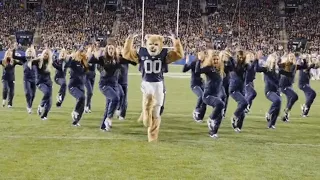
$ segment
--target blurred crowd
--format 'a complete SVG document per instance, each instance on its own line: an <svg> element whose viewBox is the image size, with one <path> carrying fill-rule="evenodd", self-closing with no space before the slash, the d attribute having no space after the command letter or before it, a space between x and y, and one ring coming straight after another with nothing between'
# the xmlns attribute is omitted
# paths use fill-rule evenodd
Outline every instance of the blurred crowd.
<svg viewBox="0 0 320 180"><path fill-rule="evenodd" d="M223 48L228 47L232 49L241 47L242 49L253 50L262 50L267 53L279 48L279 41L288 36L288 40L298 37L303 37L308 39L308 43L309 50L319 52L320 46L320 1L316 0L306 0L301 10L297 10L285 19L285 20L279 16L279 10L277 1L267 0L242 0L240 6L235 0L224 0L221 5L217 8L215 13L207 15L202 14L201 6L199 1L187 0L180 0L179 13L179 22L177 31L177 2L165 0L155 0L151 1L145 1L143 34L156 34L169 35L170 31L178 33L183 43L186 53L193 54L210 46ZM19 0L10 0L0 7L0 23L2 28L0 28L0 45L6 49L12 42L8 36L16 31L21 30L37 31L41 39L41 48L45 45L55 48L64 48L71 49L85 43L89 43L101 36L114 37L119 45L122 45L129 32L137 31L142 32L142 0L122 0L122 5L119 11L110 11L105 5L106 0L91 0L91 5L86 4L88 0L45 0L41 9L41 19L37 18L37 12L23 9ZM168 37L166 38L165 47L171 47L172 45ZM141 36L135 43L137 47L141 46ZM285 27L286 31L285 35L280 36L280 32Z"/></svg>

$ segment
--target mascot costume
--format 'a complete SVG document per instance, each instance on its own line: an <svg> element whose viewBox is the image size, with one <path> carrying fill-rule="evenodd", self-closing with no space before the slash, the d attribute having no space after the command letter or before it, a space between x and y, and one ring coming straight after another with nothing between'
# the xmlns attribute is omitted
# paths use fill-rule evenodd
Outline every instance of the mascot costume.
<svg viewBox="0 0 320 180"><path fill-rule="evenodd" d="M148 129L148 141L150 142L157 141L158 137L161 120L160 114L161 108L163 104L164 98L163 74L164 72L163 67L171 63L179 60L184 57L184 53L182 45L180 39L176 38L172 33L170 37L173 42L173 50L169 51L168 49L163 48L164 37L160 35L145 35L146 43L146 47L141 47L138 51L133 47L134 39L138 35L129 35L125 42L122 54L124 58L139 64L141 69L143 81L142 80L141 89L143 94L142 111L142 115L143 123Z"/></svg>

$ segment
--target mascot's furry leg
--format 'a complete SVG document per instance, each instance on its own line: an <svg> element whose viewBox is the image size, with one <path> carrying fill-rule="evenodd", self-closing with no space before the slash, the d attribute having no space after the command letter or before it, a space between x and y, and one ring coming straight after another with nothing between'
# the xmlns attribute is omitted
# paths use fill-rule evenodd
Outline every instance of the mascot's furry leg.
<svg viewBox="0 0 320 180"><path fill-rule="evenodd" d="M148 141L150 142L157 141L159 133L160 126L161 122L161 118L160 117L156 118L157 117L152 117L152 126L148 127Z"/></svg>
<svg viewBox="0 0 320 180"><path fill-rule="evenodd" d="M146 95L145 99L143 116L143 122L144 126L148 127L148 141L150 142L157 141L158 137L161 119L160 118L159 113L157 109L160 109L154 104L156 103L155 100L154 96L151 94L147 94L149 95Z"/></svg>
<svg viewBox="0 0 320 180"><path fill-rule="evenodd" d="M143 95L142 99L143 97L142 102L142 111L140 115L140 116L137 121L138 123L143 122L143 118L145 107L145 96L143 93Z"/></svg>
<svg viewBox="0 0 320 180"><path fill-rule="evenodd" d="M151 94L144 94L143 97L143 111L140 116L139 120L142 119L144 126L148 128L148 140L149 142L156 141L158 137L159 127L158 121L155 122L154 120L153 111L154 113L155 100L154 96Z"/></svg>
<svg viewBox="0 0 320 180"><path fill-rule="evenodd" d="M145 127L151 127L152 125L152 118L154 103L155 103L154 96L151 94L146 94L144 98L144 102L143 115L143 123Z"/></svg>
<svg viewBox="0 0 320 180"><path fill-rule="evenodd" d="M142 85L143 99L142 110L143 108L142 113L139 119L142 119L144 126L148 128L147 133L148 131L148 141L150 142L157 141L158 137L161 119L160 116L161 107L163 104L164 97L163 90L163 84L162 82L158 83L147 83L143 82Z"/></svg>
<svg viewBox="0 0 320 180"><path fill-rule="evenodd" d="M158 140L159 131L161 122L161 117L160 115L161 107L160 103L156 102L154 105L152 115L152 122L151 126L148 127L148 138L149 142L156 141Z"/></svg>

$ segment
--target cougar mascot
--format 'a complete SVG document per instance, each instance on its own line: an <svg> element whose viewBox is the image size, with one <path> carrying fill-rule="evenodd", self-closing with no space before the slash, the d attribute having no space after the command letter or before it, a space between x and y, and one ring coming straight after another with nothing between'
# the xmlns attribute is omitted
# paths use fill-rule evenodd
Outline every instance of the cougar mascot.
<svg viewBox="0 0 320 180"><path fill-rule="evenodd" d="M142 74L142 81L141 88L143 95L143 104L142 117L144 126L148 127L148 142L157 141L158 137L161 120L160 114L161 106L163 105L164 97L164 88L163 81L164 79L163 74L165 70L166 65L179 60L184 57L184 53L182 45L180 39L176 38L172 33L170 37L173 42L173 50L170 50L163 48L164 37L160 35L146 35L145 38L146 42L146 46L142 47L138 50L133 47L134 38L137 37L137 34L132 34L126 39L123 50L122 54L125 59L132 61L136 63L139 63Z"/></svg>

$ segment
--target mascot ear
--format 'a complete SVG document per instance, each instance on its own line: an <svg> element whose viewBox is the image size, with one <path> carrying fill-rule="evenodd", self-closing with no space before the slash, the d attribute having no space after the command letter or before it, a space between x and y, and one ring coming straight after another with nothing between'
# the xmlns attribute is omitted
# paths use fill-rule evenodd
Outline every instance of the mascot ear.
<svg viewBox="0 0 320 180"><path fill-rule="evenodd" d="M148 40L151 36L152 35L149 34L145 35L145 40Z"/></svg>
<svg viewBox="0 0 320 180"><path fill-rule="evenodd" d="M159 35L158 38L161 42L164 42L165 41L164 37Z"/></svg>

